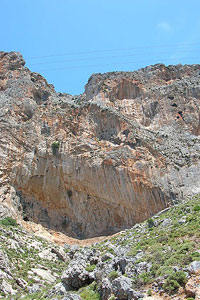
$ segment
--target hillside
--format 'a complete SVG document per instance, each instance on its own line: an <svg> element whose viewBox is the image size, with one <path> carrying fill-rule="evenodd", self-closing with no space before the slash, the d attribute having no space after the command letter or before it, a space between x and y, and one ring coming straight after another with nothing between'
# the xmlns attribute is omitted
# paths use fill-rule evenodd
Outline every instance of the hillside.
<svg viewBox="0 0 200 300"><path fill-rule="evenodd" d="M151 218L102 242L93 244L85 247L73 246L66 244L62 247L48 242L29 233L19 226L10 218L3 219L0 224L0 295L0 299L55 299L76 300L83 299L87 300L130 299L138 300L147 299L151 300L186 299L200 299L200 209L200 197L196 195L194 199L165 210Z"/></svg>

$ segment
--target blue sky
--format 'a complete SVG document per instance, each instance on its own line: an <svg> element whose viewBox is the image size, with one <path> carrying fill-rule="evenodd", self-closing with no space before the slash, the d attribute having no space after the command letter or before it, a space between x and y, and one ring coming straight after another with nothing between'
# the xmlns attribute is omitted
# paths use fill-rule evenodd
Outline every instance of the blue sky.
<svg viewBox="0 0 200 300"><path fill-rule="evenodd" d="M84 86L92 73L102 73L112 71L132 71L145 66L156 63L175 64L180 63L184 64L199 63L200 59L200 19L199 15L200 7L200 0L89 0L1 0L0 37L0 51L20 51L26 61L26 66L33 71L41 73L48 81L54 85L57 91L73 94L78 94L84 91Z"/></svg>

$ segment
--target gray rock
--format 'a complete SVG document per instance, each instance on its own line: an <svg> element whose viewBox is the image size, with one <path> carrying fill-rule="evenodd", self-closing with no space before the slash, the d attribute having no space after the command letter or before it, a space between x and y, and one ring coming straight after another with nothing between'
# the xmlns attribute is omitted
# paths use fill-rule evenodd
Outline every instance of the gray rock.
<svg viewBox="0 0 200 300"><path fill-rule="evenodd" d="M37 105L32 99L28 99L28 98L24 100L24 112L28 120L31 119L34 114L34 113L36 109Z"/></svg>
<svg viewBox="0 0 200 300"><path fill-rule="evenodd" d="M63 261L67 262L65 261L69 260L69 258L65 251L61 248L52 248L51 252L57 255L57 257Z"/></svg>
<svg viewBox="0 0 200 300"><path fill-rule="evenodd" d="M178 223L181 224L185 224L186 222L186 216L183 216L182 218L178 220Z"/></svg>
<svg viewBox="0 0 200 300"><path fill-rule="evenodd" d="M64 285L61 281L60 283L56 284L50 291L48 294L49 299L50 298L55 295L59 295L64 296L67 294L65 283Z"/></svg>
<svg viewBox="0 0 200 300"><path fill-rule="evenodd" d="M11 284L10 284L5 280L3 278L3 280L0 286L0 291L1 291L6 294L10 294L12 295L16 294L16 291L12 288Z"/></svg>
<svg viewBox="0 0 200 300"><path fill-rule="evenodd" d="M150 263L145 262L141 262L137 264L136 267L136 273L138 274L142 274L140 273L147 272L147 274L150 270L152 266L152 264Z"/></svg>
<svg viewBox="0 0 200 300"><path fill-rule="evenodd" d="M27 285L27 283L24 279L20 278L16 278L16 282L20 287L24 289Z"/></svg>
<svg viewBox="0 0 200 300"><path fill-rule="evenodd" d="M56 280L56 278L52 275L50 271L38 268L34 268L32 269L31 269L33 273L40 277L45 281L49 282L50 283L54 283Z"/></svg>
<svg viewBox="0 0 200 300"><path fill-rule="evenodd" d="M195 274L199 272L200 272L200 261L194 261L189 265L189 269L188 267L190 273L194 273Z"/></svg>
<svg viewBox="0 0 200 300"><path fill-rule="evenodd" d="M12 276L10 269L11 265L10 267L10 263L6 253L4 253L1 249L0 251L0 269L2 270L9 275Z"/></svg>
<svg viewBox="0 0 200 300"><path fill-rule="evenodd" d="M12 215L10 210L5 205L1 204L0 205L0 220L6 217L11 217ZM0 194L1 196L1 192Z"/></svg>
<svg viewBox="0 0 200 300"><path fill-rule="evenodd" d="M167 227L171 225L172 221L171 219L167 218L161 223L162 228L163 227Z"/></svg>
<svg viewBox="0 0 200 300"><path fill-rule="evenodd" d="M80 298L80 296L76 294L67 294L67 296L63 298L59 298L59 300L82 300L82 298ZM51 300L58 300L58 298L54 298Z"/></svg>
<svg viewBox="0 0 200 300"><path fill-rule="evenodd" d="M71 247L70 246L70 250L68 254L71 259L73 259L74 256L76 252L80 250L80 247L76 245L75 245Z"/></svg>
<svg viewBox="0 0 200 300"><path fill-rule="evenodd" d="M107 279L109 278L103 278L102 281L101 291L102 293L102 300L107 300L111 294L112 289L111 286L111 282Z"/></svg>
<svg viewBox="0 0 200 300"><path fill-rule="evenodd" d="M122 274L126 273L125 272L125 270L127 263L127 259L126 259L123 257L119 258L116 258L114 261L115 270L117 267Z"/></svg>
<svg viewBox="0 0 200 300"><path fill-rule="evenodd" d="M61 279L63 284L64 283L65 285L67 290L72 290L77 289L83 286L92 282L94 280L90 278L90 273L85 270L85 266L82 265L78 262L73 262L64 273L63 272Z"/></svg>
<svg viewBox="0 0 200 300"><path fill-rule="evenodd" d="M41 285L37 284L34 283L32 286L28 286L27 288L30 294L33 293L35 293L39 291L40 289L41 291Z"/></svg>
<svg viewBox="0 0 200 300"><path fill-rule="evenodd" d="M89 261L91 265L94 264L96 265L99 261L99 257L97 256L93 256L89 258Z"/></svg>
<svg viewBox="0 0 200 300"><path fill-rule="evenodd" d="M57 259L57 255L51 252L51 249L46 249L42 250L42 251L38 253L38 256L42 259L46 259L50 261L55 261Z"/></svg>
<svg viewBox="0 0 200 300"><path fill-rule="evenodd" d="M134 299L138 299L141 294L140 295L135 292L132 287L132 281L131 279L124 276L121 276L112 281L112 289L115 296L120 300L120 299L125 300Z"/></svg>
<svg viewBox="0 0 200 300"><path fill-rule="evenodd" d="M104 254L101 258L102 263L103 262L110 259L113 259L114 257L111 253L108 253Z"/></svg>
<svg viewBox="0 0 200 300"><path fill-rule="evenodd" d="M12 279L12 276L1 270L0 271L0 279Z"/></svg>
<svg viewBox="0 0 200 300"><path fill-rule="evenodd" d="M8 248L11 249L18 250L16 249L20 248L19 243L16 241L12 239L8 239L7 242Z"/></svg>

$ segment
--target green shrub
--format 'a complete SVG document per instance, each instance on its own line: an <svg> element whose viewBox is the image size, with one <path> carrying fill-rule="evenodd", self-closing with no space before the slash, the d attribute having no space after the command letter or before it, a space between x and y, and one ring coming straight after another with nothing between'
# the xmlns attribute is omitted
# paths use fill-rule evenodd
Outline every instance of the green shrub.
<svg viewBox="0 0 200 300"><path fill-rule="evenodd" d="M196 260L200 259L200 253L196 251L192 253L191 252L192 260Z"/></svg>
<svg viewBox="0 0 200 300"><path fill-rule="evenodd" d="M52 147L52 151L54 155L57 153L60 145L60 142L58 141L54 141L51 146Z"/></svg>
<svg viewBox="0 0 200 300"><path fill-rule="evenodd" d="M84 288L84 289L81 293L80 295L81 299L88 300L100 300L101 298L98 292L96 290L95 292L96 286L96 282L94 282L88 287Z"/></svg>
<svg viewBox="0 0 200 300"><path fill-rule="evenodd" d="M186 274L182 271L177 272L173 271L172 270L171 275L170 273L165 281L163 286L164 290L170 293L174 292L176 290L181 286L183 286L186 282Z"/></svg>
<svg viewBox="0 0 200 300"><path fill-rule="evenodd" d="M11 217L7 217L5 218L1 220L0 219L0 224L7 226L17 226L17 224L16 220Z"/></svg>
<svg viewBox="0 0 200 300"><path fill-rule="evenodd" d="M154 222L152 218L149 218L147 221L148 227L151 228L154 226Z"/></svg>
<svg viewBox="0 0 200 300"><path fill-rule="evenodd" d="M163 286L164 290L169 293L175 292L180 286L179 284L176 280L169 278L168 277L165 281L165 282Z"/></svg>
<svg viewBox="0 0 200 300"><path fill-rule="evenodd" d="M200 211L200 205L195 205L193 209L195 211Z"/></svg>
<svg viewBox="0 0 200 300"><path fill-rule="evenodd" d="M151 289L148 289L147 293L147 297L148 295L149 297L153 295L152 294Z"/></svg>
<svg viewBox="0 0 200 300"><path fill-rule="evenodd" d="M85 270L89 272L93 272L96 267L96 265L94 264L90 265L87 265L85 269Z"/></svg>
<svg viewBox="0 0 200 300"><path fill-rule="evenodd" d="M150 273L144 272L143 272L137 276L136 280L137 286L138 284L140 285L144 285L150 282L151 280Z"/></svg>
<svg viewBox="0 0 200 300"><path fill-rule="evenodd" d="M119 275L117 271L111 271L109 274L109 279L113 280L117 278L118 276L119 278Z"/></svg>

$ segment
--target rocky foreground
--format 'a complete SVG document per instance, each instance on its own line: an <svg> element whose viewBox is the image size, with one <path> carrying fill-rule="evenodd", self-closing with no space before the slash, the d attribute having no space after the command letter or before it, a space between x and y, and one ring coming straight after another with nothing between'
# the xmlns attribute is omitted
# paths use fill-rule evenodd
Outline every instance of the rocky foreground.
<svg viewBox="0 0 200 300"><path fill-rule="evenodd" d="M40 75L32 72L27 68L21 54L14 52L0 52L0 197L2 212L7 209L7 213L16 218L41 224L49 229L56 230L73 237L81 239L116 233L148 218L167 207L200 192L200 111L200 65L188 65L166 66L162 64L147 67L134 72L116 72L104 74L95 74L90 77L82 95L76 96L59 93Z"/></svg>
<svg viewBox="0 0 200 300"><path fill-rule="evenodd" d="M18 225L12 218L6 217L0 221L0 299L27 299L98 300L165 300L200 299L200 197L196 197L192 200L164 211L147 220L104 241L86 247L72 246L66 244L62 247L48 242L31 234Z"/></svg>

